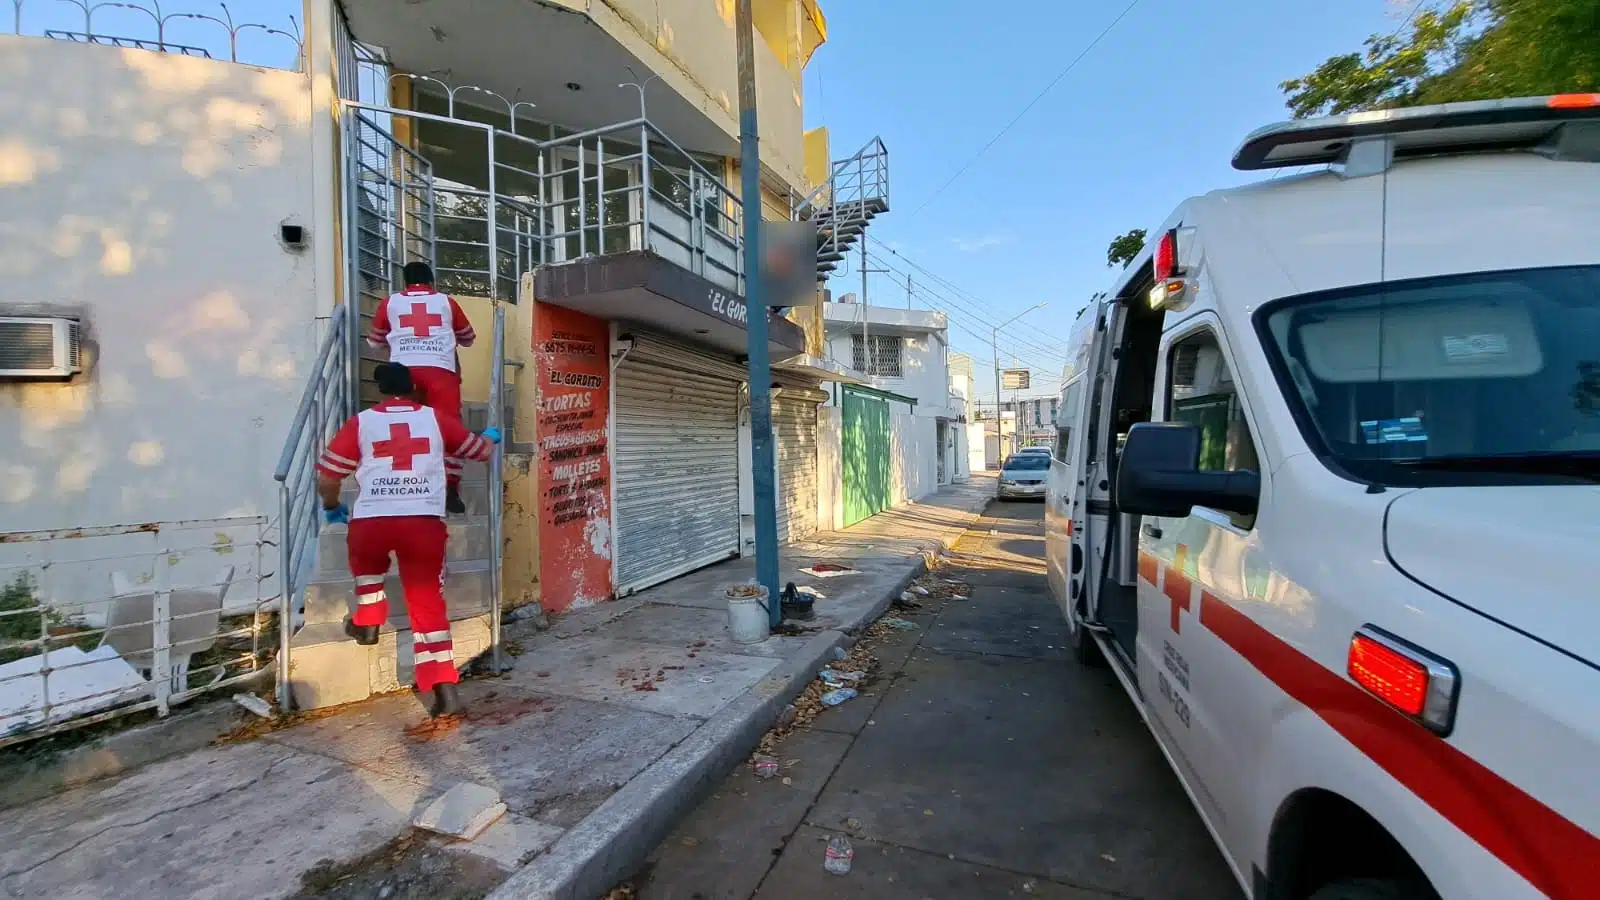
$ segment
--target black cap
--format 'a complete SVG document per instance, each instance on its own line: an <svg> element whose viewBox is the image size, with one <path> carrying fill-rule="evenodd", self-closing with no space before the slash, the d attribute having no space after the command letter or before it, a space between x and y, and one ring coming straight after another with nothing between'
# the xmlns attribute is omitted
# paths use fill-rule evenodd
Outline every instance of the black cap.
<svg viewBox="0 0 1600 900"><path fill-rule="evenodd" d="M428 263L420 261L414 261L405 264L403 268L403 277L406 285L433 285L435 280L433 270Z"/></svg>
<svg viewBox="0 0 1600 900"><path fill-rule="evenodd" d="M386 396L395 397L403 397L411 395L416 389L408 366L397 363L381 363L375 369L374 378L379 391Z"/></svg>

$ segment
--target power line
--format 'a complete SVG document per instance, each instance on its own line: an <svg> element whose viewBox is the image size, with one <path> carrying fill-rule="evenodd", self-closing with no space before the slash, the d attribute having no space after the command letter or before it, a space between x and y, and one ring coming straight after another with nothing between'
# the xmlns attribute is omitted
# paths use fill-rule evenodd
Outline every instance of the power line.
<svg viewBox="0 0 1600 900"><path fill-rule="evenodd" d="M1132 0L1114 20L1104 29L1062 70L1040 91L1031 99L1017 115L994 135L991 139L943 184L930 195L909 216L914 218L918 214L962 175L1017 124L1062 80L1142 1Z"/></svg>
<svg viewBox="0 0 1600 900"><path fill-rule="evenodd" d="M993 323L985 321L968 311L947 302L950 298L928 290L933 299L944 301L943 307L935 310L945 314L953 325L981 342L993 342ZM1033 353L1041 354L1047 360L1059 359L1064 362L1065 354L1027 343L1007 333L1002 328L1001 332L1015 351L1022 348L1029 349L1031 353L1012 352L1013 357L1041 370L1050 371L1059 366L1040 363ZM991 334L984 334L967 325L964 321L971 321L977 328L991 331ZM899 285L898 281L890 277L890 282Z"/></svg>
<svg viewBox="0 0 1600 900"><path fill-rule="evenodd" d="M976 322L978 328L992 327L986 325L970 312L951 307L935 310L946 314L948 324L969 335L976 340L982 342L992 342L993 334L986 335L975 330L965 322L969 320ZM1053 374L1044 374L1058 371L1061 364L1041 363L1038 357L1029 354L1013 352L1012 356L1016 361L1026 363L1030 368L1038 371L1042 378L1054 379L1059 377ZM1039 348L1033 348L1039 352L1043 353L1046 360L1059 359L1064 364L1065 354L1059 354ZM886 276L890 282L898 287L905 285L891 277ZM939 299L945 300L949 299L930 291Z"/></svg>
<svg viewBox="0 0 1600 900"><path fill-rule="evenodd" d="M981 299L964 291L944 278L896 251L888 250L917 270L952 291L959 297L963 297L972 304L964 304L961 300L936 292L930 292L954 305L962 305L975 320L987 327L994 328L999 323L982 312L982 307L988 305ZM1061 343L1059 349L1049 347L1021 338L1012 338L1018 343L1051 357L1059 356L1064 358L1066 340L1045 331L1048 336ZM910 278L909 273L895 267L892 262L877 256L876 262Z"/></svg>

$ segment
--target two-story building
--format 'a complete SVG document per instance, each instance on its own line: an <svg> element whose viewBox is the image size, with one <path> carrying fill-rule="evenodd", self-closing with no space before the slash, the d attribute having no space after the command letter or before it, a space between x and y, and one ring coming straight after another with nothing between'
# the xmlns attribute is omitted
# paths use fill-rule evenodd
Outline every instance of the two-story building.
<svg viewBox="0 0 1600 900"><path fill-rule="evenodd" d="M808 221L817 226L822 269L887 206L887 153L879 141L832 162L826 130L803 130L803 69L828 32L816 0L755 0L755 60L762 158L760 210L740 203L734 4L725 0L287 0L255 4L252 21L225 20L181 1L67 5L20 0L13 33L0 41L0 252L9 273L0 295L0 336L47 335L29 373L0 375L0 532L12 533L0 578L25 580L41 603L91 625L110 615L112 585L201 582L228 564L221 608L285 630L301 706L343 702L404 678L373 663L371 683L333 683L369 661L340 631L350 593L339 528L320 528L310 466L331 428L375 396L369 379L381 356L360 340L379 301L398 288L406 261L430 261L481 337L459 354L470 425L504 420L505 471L468 470L468 514L451 518L450 598L458 628L489 634L488 609L538 602L551 613L603 601L749 550L747 322L766 316L772 361L781 538L824 527L818 498L819 410L842 367L828 365L820 299L778 309L749 309L743 265L743 217ZM407 642L404 616L385 640ZM458 635L458 656L483 648ZM88 551L84 534L114 542Z"/></svg>
<svg viewBox="0 0 1600 900"><path fill-rule="evenodd" d="M941 312L872 306L840 300L822 305L827 358L849 369L858 382L836 385L827 407L840 410L842 460L835 524L848 525L897 503L920 498L966 474L965 417L963 401L951 393L947 317Z"/></svg>

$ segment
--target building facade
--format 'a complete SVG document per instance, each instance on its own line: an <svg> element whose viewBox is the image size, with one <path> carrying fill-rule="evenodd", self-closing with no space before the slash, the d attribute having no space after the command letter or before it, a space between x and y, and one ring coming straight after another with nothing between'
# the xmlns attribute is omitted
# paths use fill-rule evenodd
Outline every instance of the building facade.
<svg viewBox="0 0 1600 900"><path fill-rule="evenodd" d="M824 412L846 367L829 363L820 296L755 310L744 302L743 216L812 223L823 272L887 205L887 151L875 140L834 161L826 130L803 131L803 69L828 32L816 0L755 0L756 66L762 157L760 210L740 204L733 3L714 0L452 0L398 5L382 0L294 0L263 22L233 22L150 4L89 4L78 21L23 0L12 33L0 35L0 251L9 266L0 324L28 317L69 321L81 355L71 373L47 378L0 378L0 462L11 484L0 496L0 532L30 536L0 567L19 578L82 550L59 535L96 527L140 527L134 542L34 587L44 602L82 596L85 620L104 619L114 569L148 583L161 556L142 536L199 522L196 559L158 577L198 579L223 556L249 557L226 590L226 609L258 612L290 595L298 703L315 706L352 699L363 690L329 687L334 672L364 666L338 628L349 587L338 529L319 531L305 463L335 420L374 400L371 370L384 357L360 340L378 303L400 285L404 262L427 260L485 339L459 353L469 424L500 423L507 434L504 471L468 473L468 515L450 520L452 617L466 630L484 622L489 595L558 613L623 595L753 548L746 326L754 314L768 319L781 541L837 524L822 497ZM373 672L371 691L403 674Z"/></svg>
<svg viewBox="0 0 1600 900"><path fill-rule="evenodd" d="M822 308L828 362L849 369L855 383L838 385L826 407L841 417L842 453L846 463L841 470L840 494L835 509L835 524L843 527L899 502L920 499L943 485L965 478L968 474L964 399L952 393L947 320L943 313L870 306L849 302L825 302ZM881 416L884 432L858 423L879 421L873 416ZM857 408L869 410L866 420L855 419Z"/></svg>

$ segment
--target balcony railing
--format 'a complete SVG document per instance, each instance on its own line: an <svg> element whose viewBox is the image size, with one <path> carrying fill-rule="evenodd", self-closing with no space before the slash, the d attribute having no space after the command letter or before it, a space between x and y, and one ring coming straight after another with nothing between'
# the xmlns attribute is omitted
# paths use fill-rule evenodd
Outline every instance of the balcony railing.
<svg viewBox="0 0 1600 900"><path fill-rule="evenodd" d="M394 140L392 171L412 170L411 157L437 155L426 187L432 202L389 204L384 222L356 223L361 234L432 235L432 247L396 247L386 255L397 263L432 252L441 290L514 301L520 277L538 266L646 249L733 292L742 293L741 206L737 195L701 163L645 118L543 140L487 123L450 116L350 102L346 122L350 145L370 154L372 130L384 126L425 136L412 141L415 151ZM387 179L383 165L367 159L358 167L363 181ZM410 220L431 215L431 222Z"/></svg>

